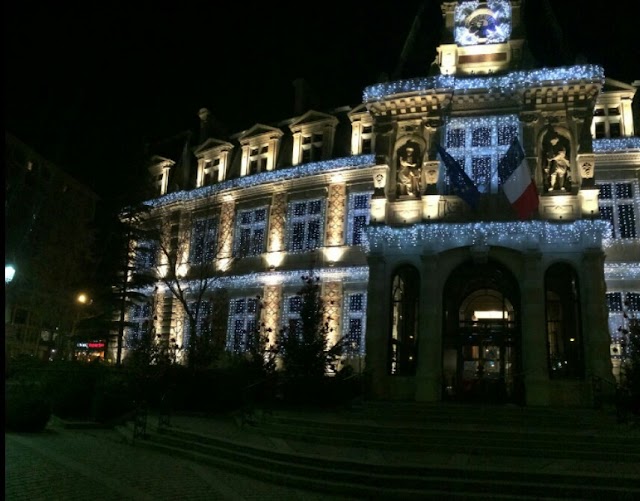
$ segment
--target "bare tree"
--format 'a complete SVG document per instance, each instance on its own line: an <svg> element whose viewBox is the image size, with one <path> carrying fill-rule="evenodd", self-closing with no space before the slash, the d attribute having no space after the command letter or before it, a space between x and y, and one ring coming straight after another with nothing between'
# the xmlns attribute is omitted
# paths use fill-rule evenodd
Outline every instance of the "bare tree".
<svg viewBox="0 0 640 501"><path fill-rule="evenodd" d="M185 325L183 331L188 341L181 346L185 350L189 367L194 368L210 366L223 348L224 342L220 332L226 316L226 292L217 286L218 276L215 267L219 252L218 237L218 215L214 207L203 211L187 212L170 212L165 209L148 221L147 226L154 238L147 243L157 251L157 258L154 264L155 273L158 280L182 307Z"/></svg>

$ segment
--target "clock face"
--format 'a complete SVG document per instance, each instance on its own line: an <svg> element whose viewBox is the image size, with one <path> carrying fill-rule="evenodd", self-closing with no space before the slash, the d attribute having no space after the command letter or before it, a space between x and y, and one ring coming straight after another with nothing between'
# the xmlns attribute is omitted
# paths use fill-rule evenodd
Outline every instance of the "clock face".
<svg viewBox="0 0 640 501"><path fill-rule="evenodd" d="M488 0L478 7L478 1L463 1L456 7L455 16L455 39L457 44L461 46L484 44L502 43L508 40L511 32L511 7L509 2L505 0Z"/></svg>
<svg viewBox="0 0 640 501"><path fill-rule="evenodd" d="M470 34L476 37L480 40L485 40L487 39L496 32L497 24L494 16L492 12L476 12L470 16L465 24Z"/></svg>

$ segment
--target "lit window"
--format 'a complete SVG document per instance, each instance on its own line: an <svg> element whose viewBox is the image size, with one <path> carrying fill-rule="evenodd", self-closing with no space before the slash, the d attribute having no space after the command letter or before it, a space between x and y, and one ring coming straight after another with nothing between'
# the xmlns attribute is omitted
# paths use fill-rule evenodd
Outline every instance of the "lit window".
<svg viewBox="0 0 640 501"><path fill-rule="evenodd" d="M356 293L347 293L344 302L343 324L345 328L344 334L346 341L344 352L347 357L352 357L363 356L365 352L366 307L366 294L361 291Z"/></svg>
<svg viewBox="0 0 640 501"><path fill-rule="evenodd" d="M205 186L212 184L218 181L220 165L220 159L219 157L206 162L203 172L203 178L202 185Z"/></svg>
<svg viewBox="0 0 640 501"><path fill-rule="evenodd" d="M599 184L599 208L602 219L610 221L612 224L614 238L627 239L636 238L638 233L637 222L637 214L640 209L638 201L639 196L638 193L639 188L637 182L618 182L616 183L607 183Z"/></svg>
<svg viewBox="0 0 640 501"><path fill-rule="evenodd" d="M373 127L369 125L370 126L363 126L361 134L361 149L360 154L369 154L373 152Z"/></svg>
<svg viewBox="0 0 640 501"><path fill-rule="evenodd" d="M601 106L594 110L592 129L592 136L597 139L621 137L622 133L621 126L621 112L619 106L605 108Z"/></svg>
<svg viewBox="0 0 640 501"><path fill-rule="evenodd" d="M235 353L242 353L246 351L248 339L256 331L258 324L258 299L255 297L234 298L230 302L229 318L226 347L227 351Z"/></svg>
<svg viewBox="0 0 640 501"><path fill-rule="evenodd" d="M150 240L142 240L136 245L135 254L135 266L138 271L144 270L148 270L156 266L158 254L158 243Z"/></svg>
<svg viewBox="0 0 640 501"><path fill-rule="evenodd" d="M347 235L347 245L359 245L363 243L363 229L369 224L370 214L370 202L372 194L370 191L365 193L351 193L348 200L347 225L348 234Z"/></svg>
<svg viewBox="0 0 640 501"><path fill-rule="evenodd" d="M268 144L265 144L258 147L255 147L250 150L250 153L248 165L249 166L248 171L248 175L256 174L267 170L269 151Z"/></svg>
<svg viewBox="0 0 640 501"><path fill-rule="evenodd" d="M189 302L189 309L196 320L196 336L199 337L210 335L212 328L212 320L211 316L212 312L212 302L208 300L202 300L198 306L198 302ZM188 314L184 313L183 326L182 348L186 350L188 349L191 335L191 323Z"/></svg>
<svg viewBox="0 0 640 501"><path fill-rule="evenodd" d="M547 271L545 275L546 318L549 376L554 379L579 378L584 376L582 334L579 310L580 299L576 273L572 268L565 264L554 264Z"/></svg>
<svg viewBox="0 0 640 501"><path fill-rule="evenodd" d="M323 242L324 220L324 200L320 199L313 200L296 201L289 203L288 210L288 250L292 252L298 252L312 250L321 246Z"/></svg>
<svg viewBox="0 0 640 501"><path fill-rule="evenodd" d="M448 153L457 160L481 193L498 193L498 163L506 153L513 140L519 133L519 124L518 117L514 115L474 118L454 118L449 120L446 127L445 144ZM450 180L446 169L443 169L445 185L450 186Z"/></svg>
<svg viewBox="0 0 640 501"><path fill-rule="evenodd" d="M612 292L606 294L609 312L622 312L622 307L623 303L622 298L622 292Z"/></svg>
<svg viewBox="0 0 640 501"><path fill-rule="evenodd" d="M213 218L203 218L195 220L192 228L190 250L190 262L199 265L212 262L216 256L216 247L218 228L217 219Z"/></svg>
<svg viewBox="0 0 640 501"><path fill-rule="evenodd" d="M302 163L308 163L322 160L322 156L323 134L321 133L313 133L315 134L302 136L301 145L301 159Z"/></svg>
<svg viewBox="0 0 640 501"><path fill-rule="evenodd" d="M286 329L287 335L295 335L301 338L302 334L302 321L301 317L302 297L298 295L285 296L282 320L282 328Z"/></svg>
<svg viewBox="0 0 640 501"><path fill-rule="evenodd" d="M399 269L393 278L391 294L392 303L388 369L390 374L407 376L415 375L417 351L417 321L419 297L419 275L414 267L405 266Z"/></svg>
<svg viewBox="0 0 640 501"><path fill-rule="evenodd" d="M125 344L128 349L134 349L140 346L141 343L152 341L146 337L150 334L152 312L151 303L133 304L129 309L125 339Z"/></svg>
<svg viewBox="0 0 640 501"><path fill-rule="evenodd" d="M267 207L239 211L237 214L236 226L235 253L237 257L255 256L264 252L267 223Z"/></svg>

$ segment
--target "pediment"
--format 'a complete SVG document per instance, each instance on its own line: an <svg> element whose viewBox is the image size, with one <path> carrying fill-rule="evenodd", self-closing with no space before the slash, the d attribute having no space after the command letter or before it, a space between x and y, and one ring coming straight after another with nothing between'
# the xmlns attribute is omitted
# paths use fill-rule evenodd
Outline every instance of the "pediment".
<svg viewBox="0 0 640 501"><path fill-rule="evenodd" d="M218 149L229 149L234 148L232 144L228 142L212 138L208 138L205 142L198 146L194 151L194 155L197 157L203 156L207 152Z"/></svg>
<svg viewBox="0 0 640 501"><path fill-rule="evenodd" d="M284 134L280 129L266 125L258 123L253 126L249 129L240 135L239 139L242 143L246 143L251 139L267 135L270 137L280 137Z"/></svg>
<svg viewBox="0 0 640 501"><path fill-rule="evenodd" d="M637 90L637 88L632 85L610 78L606 77L605 80L603 90L605 92L629 92L634 95Z"/></svg>
<svg viewBox="0 0 640 501"><path fill-rule="evenodd" d="M353 119L357 117L360 118L359 116L362 115L369 115L369 112L366 106L366 104L362 103L364 104L360 104L347 113L347 115L353 122Z"/></svg>
<svg viewBox="0 0 640 501"><path fill-rule="evenodd" d="M153 155L149 161L149 167L148 165L149 170L156 168L160 168L169 167L175 165L175 161L165 157L158 155Z"/></svg>
<svg viewBox="0 0 640 501"><path fill-rule="evenodd" d="M334 125L338 123L338 119L334 116L329 114L320 112L313 110L309 110L304 114L293 121L289 126L290 130L298 129L303 126L308 125L315 124L321 122L330 122Z"/></svg>

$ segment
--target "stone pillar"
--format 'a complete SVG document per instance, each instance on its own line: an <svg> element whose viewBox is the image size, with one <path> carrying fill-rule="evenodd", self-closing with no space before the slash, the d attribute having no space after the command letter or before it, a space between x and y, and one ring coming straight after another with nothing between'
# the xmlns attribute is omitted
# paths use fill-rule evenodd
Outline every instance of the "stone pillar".
<svg viewBox="0 0 640 501"><path fill-rule="evenodd" d="M206 161L204 158L198 158L197 171L196 187L200 187L203 186L204 182L204 172Z"/></svg>
<svg viewBox="0 0 640 501"><path fill-rule="evenodd" d="M270 207L267 252L266 257L267 265L271 268L277 268L282 262L285 255L285 228L286 206L286 192L274 193Z"/></svg>
<svg viewBox="0 0 640 501"><path fill-rule="evenodd" d="M389 344L388 340L390 327L390 280L388 267L383 255L369 255L367 259L369 266L369 275L367 305L368 304L366 333L366 356L365 365L370 377L370 396L374 398L385 397L386 378L388 380L388 356Z"/></svg>
<svg viewBox="0 0 640 501"><path fill-rule="evenodd" d="M263 294L263 303L262 320L264 323L264 327L269 335L269 343L272 345L276 344L279 327L281 321L280 316L281 306L283 294L281 285L268 285L270 286L265 286Z"/></svg>
<svg viewBox="0 0 640 501"><path fill-rule="evenodd" d="M606 306L606 286L604 278L604 264L605 256L601 249L588 249L583 253L580 287L583 347L585 360L585 372L587 376L593 375L613 382L613 377L610 350L611 338L608 326L608 312Z"/></svg>
<svg viewBox="0 0 640 501"><path fill-rule="evenodd" d="M325 245L328 247L343 246L345 239L345 231L346 193L346 185L343 183L329 185L328 193L326 225L326 234Z"/></svg>
<svg viewBox="0 0 640 501"><path fill-rule="evenodd" d="M323 296L328 323L331 330L328 336L329 347L333 346L340 340L342 333L341 321L342 303L342 282L325 282L323 285Z"/></svg>
<svg viewBox="0 0 640 501"><path fill-rule="evenodd" d="M441 296L442 292L438 274L439 259L436 254L424 254L422 258L422 270L420 284L418 353L418 362L416 378L416 401L439 401L442 396L442 305Z"/></svg>
<svg viewBox="0 0 640 501"><path fill-rule="evenodd" d="M524 384L525 397L527 405L549 405L549 378L548 373L545 304L544 273L541 261L541 253L536 250L530 250L524 254L524 271L521 286L521 328L522 378L516 379L516 384L523 380Z"/></svg>
<svg viewBox="0 0 640 501"><path fill-rule="evenodd" d="M233 251L233 226L235 211L235 203L232 199L224 202L221 207L219 229L219 237L216 269L223 271L227 269L231 263Z"/></svg>

